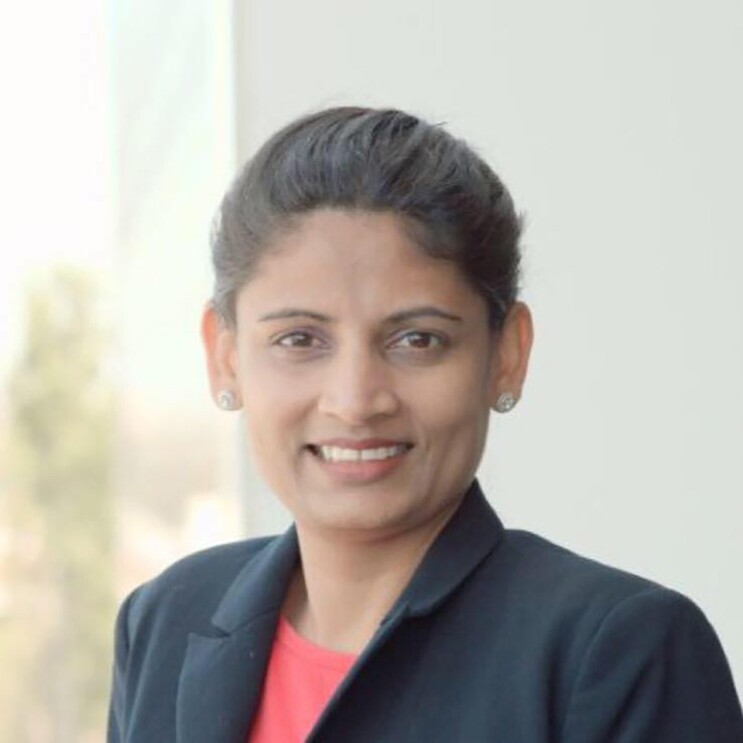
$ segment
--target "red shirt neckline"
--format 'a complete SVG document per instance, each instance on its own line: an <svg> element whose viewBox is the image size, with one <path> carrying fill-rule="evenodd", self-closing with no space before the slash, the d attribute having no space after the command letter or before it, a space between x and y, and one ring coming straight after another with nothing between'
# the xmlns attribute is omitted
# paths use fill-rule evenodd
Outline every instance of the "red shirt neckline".
<svg viewBox="0 0 743 743"><path fill-rule="evenodd" d="M332 650L316 644L300 635L294 628L286 617L280 614L275 637L275 642L284 646L291 652L301 657L312 664L322 666L340 672L347 672L358 657L356 654Z"/></svg>

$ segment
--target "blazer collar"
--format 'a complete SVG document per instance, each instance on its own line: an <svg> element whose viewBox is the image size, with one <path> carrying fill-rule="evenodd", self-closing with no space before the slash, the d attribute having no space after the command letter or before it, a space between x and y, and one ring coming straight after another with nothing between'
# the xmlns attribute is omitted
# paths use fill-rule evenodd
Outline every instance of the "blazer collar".
<svg viewBox="0 0 743 743"><path fill-rule="evenodd" d="M460 506L429 549L408 586L388 614L388 618L404 607L407 614L420 615L432 611L443 602L496 546L502 537L504 528L499 518L487 501L476 479L468 489ZM225 594L212 618L212 623L228 634L262 615L280 611L287 585L297 562L299 554L296 530L293 525L283 534L270 542L244 567Z"/></svg>
<svg viewBox="0 0 743 743"><path fill-rule="evenodd" d="M190 634L179 682L177 708L177 743L202 743L207 740L217 743L243 743L258 703L280 609L287 585L299 556L296 530L292 526L286 533L271 541L246 564L225 594L212 618L215 631L213 635ZM503 534L503 527L475 480L466 493L460 506L429 549L410 582L382 623L383 636L407 616L419 616L433 611L449 597L499 543ZM373 641L363 654L358 666L375 651L377 643Z"/></svg>
<svg viewBox="0 0 743 743"><path fill-rule="evenodd" d="M245 565L224 595L212 618L213 632L205 635L190 633L179 679L176 706L177 743L244 743L252 719L256 711L271 650L275 629L286 587L298 557L296 530L292 527L281 536L271 541Z"/></svg>
<svg viewBox="0 0 743 743"><path fill-rule="evenodd" d="M445 601L496 547L502 538L505 529L499 518L487 501L478 483L475 479L465 494L460 506L431 546L407 587L386 617L384 623L401 614L418 616L432 612Z"/></svg>
<svg viewBox="0 0 743 743"><path fill-rule="evenodd" d="M249 623L255 618L267 613L278 612L283 602L287 586L297 562L299 554L296 528L292 525L284 534L272 540L245 565L227 591L212 618L212 623L224 631L230 633Z"/></svg>

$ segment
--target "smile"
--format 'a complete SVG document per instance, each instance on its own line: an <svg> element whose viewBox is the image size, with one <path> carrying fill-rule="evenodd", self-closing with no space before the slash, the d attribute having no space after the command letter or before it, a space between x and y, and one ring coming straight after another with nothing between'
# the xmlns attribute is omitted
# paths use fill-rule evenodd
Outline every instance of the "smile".
<svg viewBox="0 0 743 743"><path fill-rule="evenodd" d="M357 462L380 461L404 454L410 447L406 444L399 445L362 449L353 449L334 446L324 446L311 447L314 452L322 459L329 462Z"/></svg>
<svg viewBox="0 0 743 743"><path fill-rule="evenodd" d="M369 484L387 476L397 470L406 459L406 455L414 446L409 443L397 443L369 441L367 447L360 443L350 446L334 444L318 444L308 445L307 448L326 476L339 483L354 484Z"/></svg>

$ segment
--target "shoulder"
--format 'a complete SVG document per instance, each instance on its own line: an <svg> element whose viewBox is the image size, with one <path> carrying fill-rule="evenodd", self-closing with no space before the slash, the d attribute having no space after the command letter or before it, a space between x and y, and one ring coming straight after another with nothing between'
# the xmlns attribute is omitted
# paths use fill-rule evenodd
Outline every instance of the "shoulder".
<svg viewBox="0 0 743 743"><path fill-rule="evenodd" d="M577 553L534 533L522 530L507 529L497 556L498 561L507 565L513 580L550 600L559 597L563 603L577 602L584 603L588 600L590 604L606 608L634 595L657 592L677 598L681 595L650 579Z"/></svg>
<svg viewBox="0 0 743 743"><path fill-rule="evenodd" d="M623 724L654 731L643 739L662 741L741 740L743 722L727 659L712 625L695 602L680 592L651 580L575 553L528 531L506 530L500 543L484 566L485 585L490 585L492 616L497 618L489 630L509 647L530 647L531 653L519 656L520 667L533 671L534 678L543 678L546 672L559 681L560 713L566 740L608 740L605 726L610 719L625 719Z"/></svg>
<svg viewBox="0 0 743 743"><path fill-rule="evenodd" d="M519 597L509 605L516 615L511 639L527 635L527 643L541 657L561 659L552 677L560 676L560 723L566 740L607 740L611 721L619 721L631 739L678 742L706 740L743 741L743 719L728 661L715 631L705 614L693 600L676 590L634 574L579 555L528 532L506 532L499 557L503 574L508 576L510 595Z"/></svg>
<svg viewBox="0 0 743 743"><path fill-rule="evenodd" d="M494 611L517 636L529 636L534 643L546 642L567 645L577 654L603 629L624 628L641 629L644 637L660 641L664 634L683 624L701 629L709 626L703 613L692 600L679 592L647 578L578 554L531 532L506 529L499 545L483 566L478 591L486 593Z"/></svg>
<svg viewBox="0 0 743 743"><path fill-rule="evenodd" d="M214 546L187 555L172 564L146 584L152 590L169 588L182 585L183 581L210 581L222 577L228 579L243 567L246 561L250 559L277 537L269 536L243 540Z"/></svg>
<svg viewBox="0 0 743 743"><path fill-rule="evenodd" d="M677 642L681 645L701 647L716 653L719 649L716 637L705 614L693 600L679 591L650 579L575 553L531 532L507 529L502 559L514 566L512 577L533 594L544 615L569 619L571 628L579 631L583 641L583 650L595 658L602 652L613 654L632 647L636 657L648 657L662 648L668 650Z"/></svg>
<svg viewBox="0 0 743 743"><path fill-rule="evenodd" d="M662 655L668 664L672 655L680 666L691 663L694 655L700 664L717 665L715 676L726 677L727 663L715 631L702 609L690 598L677 590L641 576L575 553L531 532L506 529L500 560L512 567L506 571L514 585L520 585L530 609L549 623L556 637L568 638L581 658L583 672L593 669L635 664L632 669L639 674L644 664L657 661Z"/></svg>
<svg viewBox="0 0 743 743"><path fill-rule="evenodd" d="M216 546L193 553L178 560L152 579L134 589L122 604L120 615L126 615L128 634L132 634L141 629L156 630L158 626L177 627L181 621L187 621L192 629L207 625L223 596L243 568L268 545L277 538L272 536L250 539Z"/></svg>

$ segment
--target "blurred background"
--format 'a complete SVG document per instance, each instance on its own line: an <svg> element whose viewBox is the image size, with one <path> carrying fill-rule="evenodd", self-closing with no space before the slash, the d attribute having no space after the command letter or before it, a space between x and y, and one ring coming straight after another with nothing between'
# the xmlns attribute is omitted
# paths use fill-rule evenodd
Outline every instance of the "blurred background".
<svg viewBox="0 0 743 743"><path fill-rule="evenodd" d="M518 409L495 420L480 478L507 526L531 529L572 549L673 586L701 604L725 646L740 691L743 677L743 225L740 218L743 114L743 6L737 0L596 2L379 0L366 5L330 0L300 3L283 0L70 0L6 6L0 13L1 139L0 384L0 740L21 743L91 743L104 739L113 622L117 605L130 590L181 556L211 544L284 529L289 520L251 470L238 417L216 412L207 391L198 335L199 314L210 291L208 232L219 198L236 169L274 129L308 110L347 103L399 106L444 124L474 145L503 177L526 216L524 297L534 311L537 335L529 382Z"/></svg>

